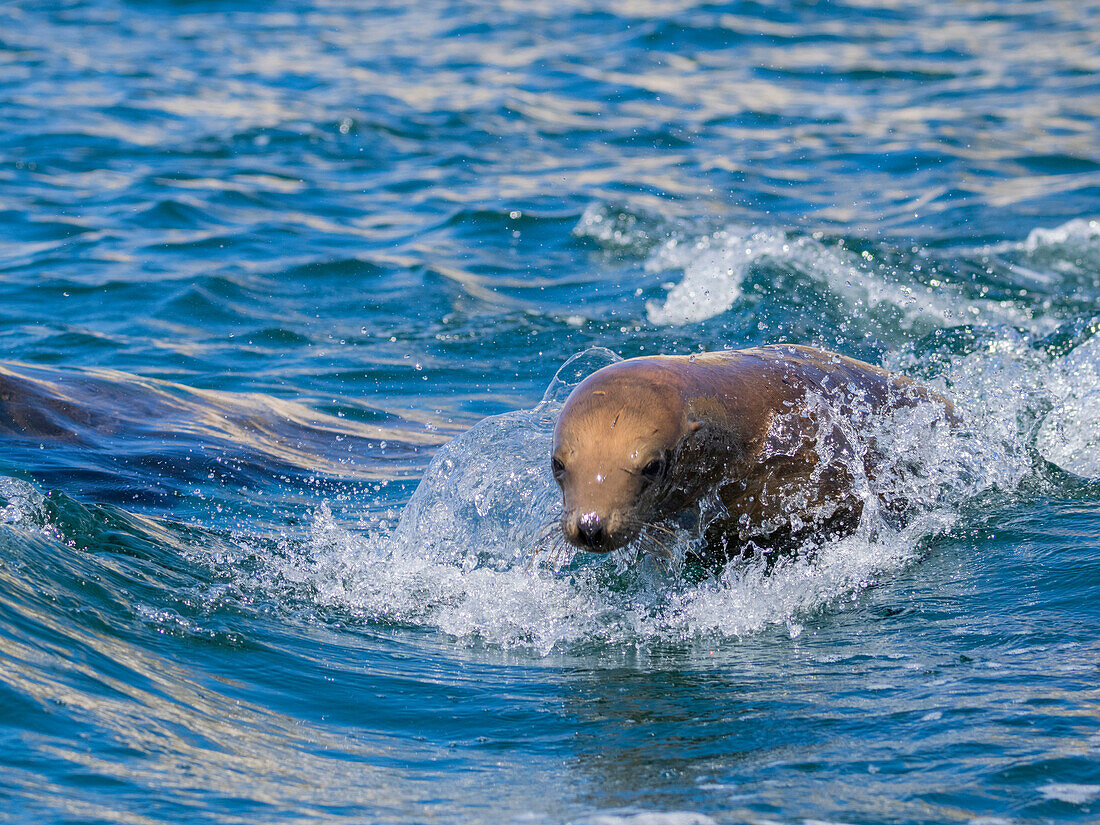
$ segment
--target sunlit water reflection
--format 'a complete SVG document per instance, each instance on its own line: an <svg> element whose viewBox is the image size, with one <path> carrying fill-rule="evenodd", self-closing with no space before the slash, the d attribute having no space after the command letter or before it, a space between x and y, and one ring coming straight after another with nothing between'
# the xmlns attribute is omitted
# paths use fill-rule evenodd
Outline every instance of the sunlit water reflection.
<svg viewBox="0 0 1100 825"><path fill-rule="evenodd" d="M693 825L714 822L1091 822L1100 806L1100 730L1097 725L1100 427L1099 43L1093 3L643 3L354 4L286 1L262 9L231 3L74 2L0 8L0 713L4 812L18 822L503 822ZM893 457L924 468L895 492L921 504L903 526L869 510L856 534L765 568L751 560L714 575L649 558L535 555L560 502L546 462L552 424L570 385L614 358L780 342L815 343L907 373L953 398L964 426L938 435L903 417L882 430Z"/></svg>

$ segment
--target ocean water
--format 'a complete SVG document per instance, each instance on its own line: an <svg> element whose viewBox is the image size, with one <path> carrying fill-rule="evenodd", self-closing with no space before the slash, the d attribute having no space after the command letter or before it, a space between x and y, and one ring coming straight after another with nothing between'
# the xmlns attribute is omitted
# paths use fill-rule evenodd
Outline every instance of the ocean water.
<svg viewBox="0 0 1100 825"><path fill-rule="evenodd" d="M0 4L0 821L24 823L552 823L623 825L958 823L1001 825L1100 822L1100 3L1080 2L505 0L493 3L186 0L72 1ZM785 342L818 344L904 372L953 397L965 424L933 438L917 419L896 419L880 434L895 462L920 461L922 474L894 481L920 512L903 527L869 509L855 534L766 568L750 560L709 577L642 556L555 558L534 552L559 500L548 470L549 431L564 395L586 373L617 358Z"/></svg>

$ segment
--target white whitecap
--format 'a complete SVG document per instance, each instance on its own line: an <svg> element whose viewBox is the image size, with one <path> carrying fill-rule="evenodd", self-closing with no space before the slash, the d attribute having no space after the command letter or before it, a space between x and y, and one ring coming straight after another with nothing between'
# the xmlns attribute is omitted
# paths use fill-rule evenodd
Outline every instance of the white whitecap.
<svg viewBox="0 0 1100 825"><path fill-rule="evenodd" d="M1073 805L1085 805L1100 797L1100 785L1092 784L1064 783L1050 783L1038 788L1044 799L1064 802Z"/></svg>
<svg viewBox="0 0 1100 825"><path fill-rule="evenodd" d="M841 246L827 245L814 237L781 230L735 225L692 238L671 237L651 253L645 264L649 272L681 271L682 279L670 285L663 300L646 303L647 319L653 324L675 326L703 321L729 311L743 294L743 285L751 267L766 261L807 278L849 309L848 316L855 325L864 320L870 325L880 323L873 318L881 308L895 315L903 329L918 328L922 332L963 323L1035 325L1030 311L1009 302L968 298L957 288L941 282L925 284L912 277L912 273L869 264Z"/></svg>
<svg viewBox="0 0 1100 825"><path fill-rule="evenodd" d="M641 253L667 236L674 222L658 213L653 213L619 204L603 202L594 202L587 207L573 230L573 236L593 240L604 248L622 251L632 251Z"/></svg>
<svg viewBox="0 0 1100 825"><path fill-rule="evenodd" d="M681 325L705 320L728 311L742 294L742 285L748 266L764 258L789 255L791 250L785 234L732 226L725 229L689 240L674 238L668 240L655 251L646 262L646 269L651 272L681 270L684 278L671 287L662 302L650 301L646 306L648 321L660 325Z"/></svg>
<svg viewBox="0 0 1100 825"><path fill-rule="evenodd" d="M984 257L992 257L999 263L1008 267L1018 282L1029 290L1033 289L1062 298L1096 299L1096 290L1100 288L1100 219L1076 218L1053 228L1035 227L1023 242L1005 242L980 250Z"/></svg>
<svg viewBox="0 0 1100 825"><path fill-rule="evenodd" d="M1036 228L1031 231L1023 245L1024 251L1033 252L1048 247L1074 244L1089 243L1100 239L1100 221L1080 218L1071 220L1053 229Z"/></svg>

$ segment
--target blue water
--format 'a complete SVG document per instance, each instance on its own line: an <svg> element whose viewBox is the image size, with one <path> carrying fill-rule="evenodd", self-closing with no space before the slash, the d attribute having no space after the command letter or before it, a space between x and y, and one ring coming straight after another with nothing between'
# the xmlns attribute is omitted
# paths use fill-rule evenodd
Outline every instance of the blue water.
<svg viewBox="0 0 1100 825"><path fill-rule="evenodd" d="M1100 821L1100 3L1090 2L674 2L338 3L327 0L70 2L0 4L0 820L23 823L583 823L587 825L709 825L713 823L1055 823ZM867 515L856 534L765 569L749 561L710 578L643 559L576 557L549 564L531 555L557 501L547 465L549 426L571 383L614 357L782 342L815 343L906 372L953 397L966 425L935 444L901 421L888 440L897 461L919 456L925 471L901 491L921 515L903 528Z"/></svg>

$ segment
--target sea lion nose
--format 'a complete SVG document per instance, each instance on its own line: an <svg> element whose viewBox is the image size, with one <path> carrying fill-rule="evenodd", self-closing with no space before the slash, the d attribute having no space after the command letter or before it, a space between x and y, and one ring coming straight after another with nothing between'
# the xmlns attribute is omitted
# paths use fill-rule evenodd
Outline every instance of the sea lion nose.
<svg viewBox="0 0 1100 825"><path fill-rule="evenodd" d="M582 543L589 548L594 547L602 543L605 537L604 526L598 514L594 512L589 512L581 515L578 519L577 525L578 535Z"/></svg>

